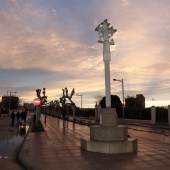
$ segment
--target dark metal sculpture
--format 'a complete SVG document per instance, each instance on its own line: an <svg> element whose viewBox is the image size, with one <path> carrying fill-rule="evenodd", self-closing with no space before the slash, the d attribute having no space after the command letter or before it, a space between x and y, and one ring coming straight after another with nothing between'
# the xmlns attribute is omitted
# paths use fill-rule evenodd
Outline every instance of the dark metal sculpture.
<svg viewBox="0 0 170 170"><path fill-rule="evenodd" d="M63 90L62 88L63 94L64 95L60 98L60 102L64 108L66 105L66 99L68 99L71 103L69 104L74 105L76 104L71 100L73 99L71 99L75 92L75 89L73 88L69 97L68 92L68 90L66 86Z"/></svg>
<svg viewBox="0 0 170 170"><path fill-rule="evenodd" d="M49 96L46 96L46 90L45 92L46 88L43 88L43 93L42 91L43 95L42 97L41 94L41 89L37 89L36 91L37 95L37 97L41 99L41 105L44 105L47 101L47 97Z"/></svg>

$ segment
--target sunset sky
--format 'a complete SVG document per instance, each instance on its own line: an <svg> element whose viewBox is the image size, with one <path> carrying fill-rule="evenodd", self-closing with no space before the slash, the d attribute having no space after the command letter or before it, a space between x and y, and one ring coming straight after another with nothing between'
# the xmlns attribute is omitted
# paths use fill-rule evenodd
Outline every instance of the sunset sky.
<svg viewBox="0 0 170 170"><path fill-rule="evenodd" d="M166 106L170 104L170 4L170 0L0 0L0 96L7 94L7 91L17 92L17 95L25 102L32 102L36 95L36 89L45 87L49 101L59 99L62 95L62 88L68 87L69 93L75 87L75 94L83 94L83 107L94 107L96 95L105 95L103 52L103 44L98 43L98 34L95 30L96 26L106 19L117 31L113 36L115 45L111 46L111 60L110 64L111 86L111 93L119 96L122 101L122 86L121 82L112 81L112 79L124 79L125 96L136 96L136 94L144 94L147 108L152 105L161 106ZM80 107L80 96L75 95L72 100Z"/></svg>

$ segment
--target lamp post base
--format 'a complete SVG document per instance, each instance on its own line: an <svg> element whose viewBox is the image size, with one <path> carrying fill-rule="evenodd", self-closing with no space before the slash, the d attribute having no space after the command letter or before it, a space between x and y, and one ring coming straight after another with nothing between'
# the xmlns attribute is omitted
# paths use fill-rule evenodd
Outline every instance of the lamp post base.
<svg viewBox="0 0 170 170"><path fill-rule="evenodd" d="M129 153L133 152L137 150L137 139L129 138L131 139L129 139L125 141L110 142L100 141L95 141L88 139L89 140L81 139L81 147L87 151L95 152L99 153L112 154L125 153Z"/></svg>
<svg viewBox="0 0 170 170"><path fill-rule="evenodd" d="M89 151L101 153L113 154L120 153L128 153L133 152L137 150L137 139L132 138L128 138L128 131L126 126L118 125L117 124L117 118L116 109L114 108L104 108L102 109L101 118L101 124L99 125L94 125L90 127L90 137L87 139L81 139L81 147L86 150Z"/></svg>

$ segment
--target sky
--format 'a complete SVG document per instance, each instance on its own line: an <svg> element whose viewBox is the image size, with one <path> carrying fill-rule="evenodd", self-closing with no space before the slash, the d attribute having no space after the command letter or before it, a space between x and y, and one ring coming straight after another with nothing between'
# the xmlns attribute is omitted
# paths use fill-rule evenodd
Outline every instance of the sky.
<svg viewBox="0 0 170 170"><path fill-rule="evenodd" d="M169 60L170 50L170 0L150 0L146 1L142 0L47 0L0 0L0 96L6 95L10 92L17 92L17 97L18 95L24 104L26 102L31 103L36 96L36 89L41 89L46 88L46 93L48 97L47 101L58 100L62 95L62 89L67 87L69 94L75 87L75 94L72 99L79 108L81 104L81 97L76 95L81 93L82 99L83 107L94 107L96 101L95 96L105 96L105 84L103 54L103 44L98 43L99 37L95 29L100 23L107 19L111 26L118 31L113 36L115 44L111 46L110 76L111 82L111 94L119 96L122 102L122 83L111 79L124 80L125 97L130 96L136 96L136 94L143 94L146 101L146 108L152 105L161 106L166 106L170 104L170 64Z"/></svg>

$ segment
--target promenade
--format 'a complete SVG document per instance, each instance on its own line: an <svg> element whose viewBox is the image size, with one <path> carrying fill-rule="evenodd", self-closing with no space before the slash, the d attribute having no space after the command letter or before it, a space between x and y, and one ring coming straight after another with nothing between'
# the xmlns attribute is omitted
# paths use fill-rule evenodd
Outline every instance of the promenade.
<svg viewBox="0 0 170 170"><path fill-rule="evenodd" d="M18 156L19 160L26 169L33 170L128 170L150 170L148 169L156 170L165 170L169 169L170 165L170 144L148 139L142 137L138 137L138 149L135 153L117 154L102 154L98 153L88 152L80 148L80 138L89 138L89 127L81 125L68 122L68 126L63 130L63 124L62 120L53 117L47 116L47 121L44 125L44 116L41 117L45 130L45 132L39 132L35 133L29 132L25 139L21 149Z"/></svg>
<svg viewBox="0 0 170 170"><path fill-rule="evenodd" d="M17 163L16 158L19 151L20 147L24 140L25 134L26 134L29 127L29 123L32 121L33 113L29 113L27 116L26 128L21 128L17 125L16 120L14 125L10 124L12 123L11 117L6 114L1 117L0 118L0 170L23 170L23 167L22 167Z"/></svg>

